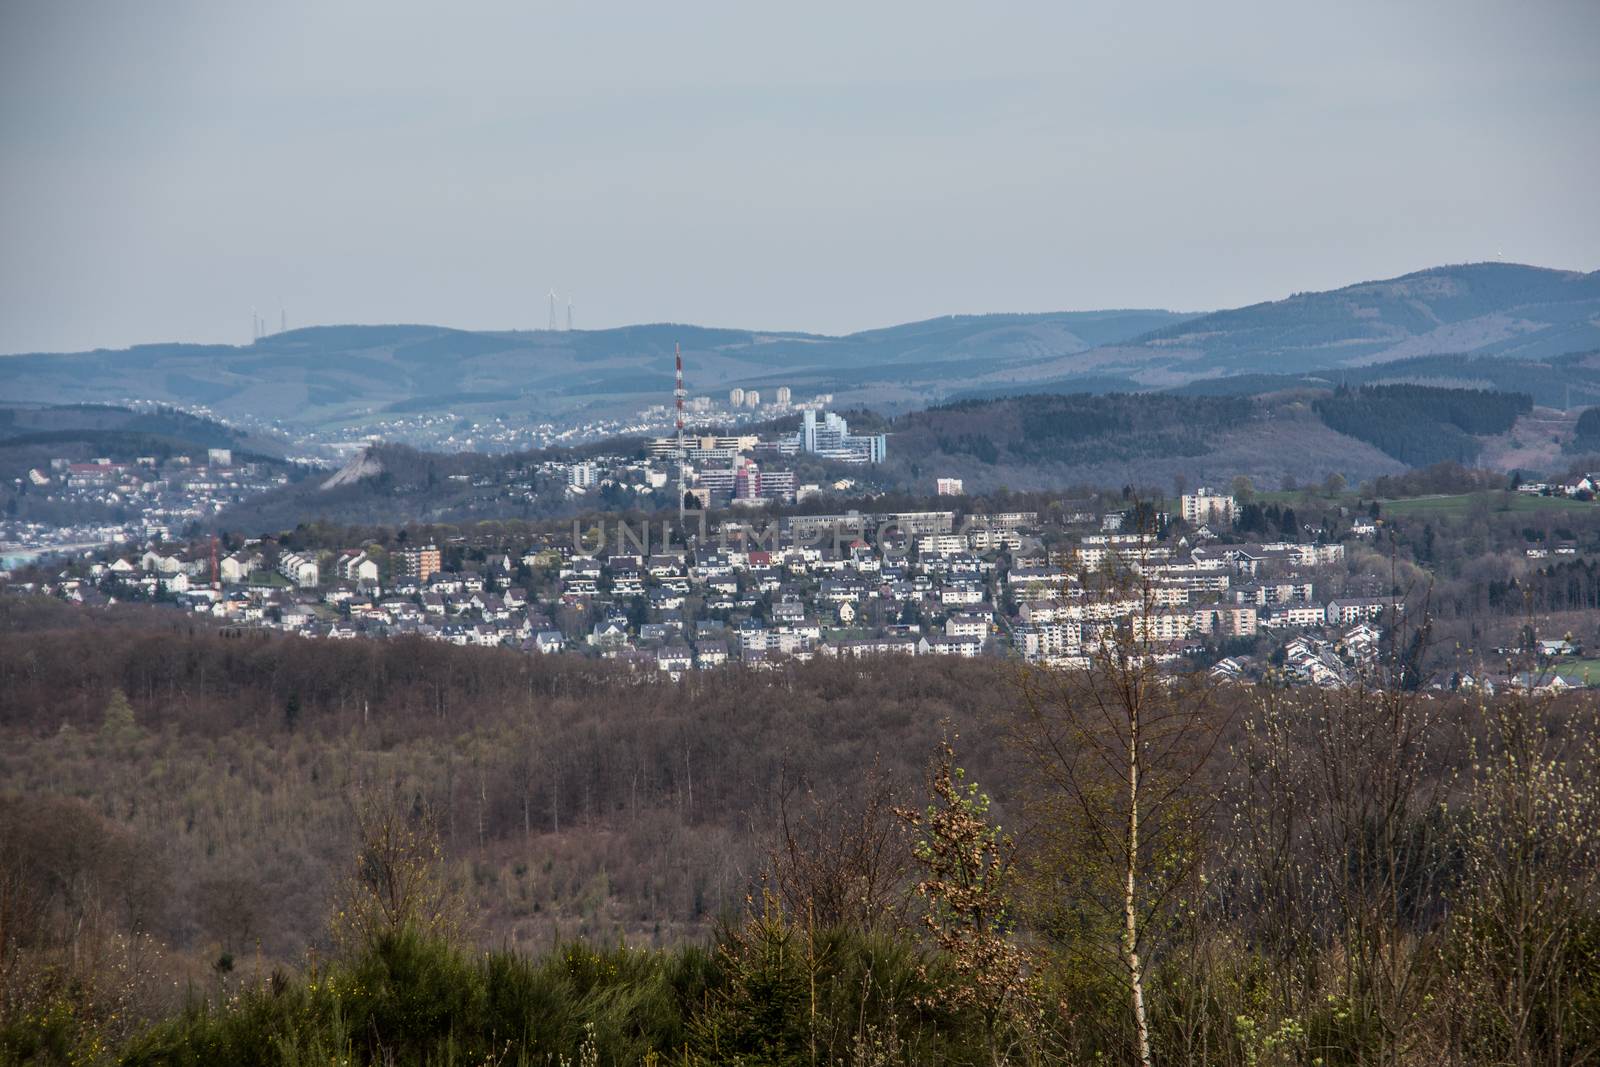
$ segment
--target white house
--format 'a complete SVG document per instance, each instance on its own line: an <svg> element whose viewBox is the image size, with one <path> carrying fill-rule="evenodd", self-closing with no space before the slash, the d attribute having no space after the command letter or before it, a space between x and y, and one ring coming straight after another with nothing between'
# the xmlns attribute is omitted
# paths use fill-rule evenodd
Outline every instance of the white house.
<svg viewBox="0 0 1600 1067"><path fill-rule="evenodd" d="M320 576L317 562L312 558L288 551L279 558L278 572L298 588L314 588L320 584Z"/></svg>

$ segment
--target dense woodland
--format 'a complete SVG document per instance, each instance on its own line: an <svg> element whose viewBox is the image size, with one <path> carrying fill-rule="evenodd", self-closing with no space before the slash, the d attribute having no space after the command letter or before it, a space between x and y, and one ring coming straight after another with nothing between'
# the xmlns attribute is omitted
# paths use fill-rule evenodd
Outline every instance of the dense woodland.
<svg viewBox="0 0 1600 1067"><path fill-rule="evenodd" d="M1600 395L1600 351L1564 353L1542 359L1456 354L1422 356L1352 367L1348 366L1303 374L1251 373L1200 379L1171 391L1184 395L1236 395L1257 396L1291 390L1326 391L1334 381L1350 387L1399 381L1445 388L1471 388L1530 394L1536 404L1561 409L1593 403Z"/></svg>
<svg viewBox="0 0 1600 1067"><path fill-rule="evenodd" d="M1576 422L1574 439L1569 445L1569 451L1589 455L1600 453L1600 408L1592 407L1583 411Z"/></svg>
<svg viewBox="0 0 1600 1067"><path fill-rule="evenodd" d="M1526 394L1412 385L1374 385L1352 390L1341 386L1333 395L1317 401L1314 408L1331 428L1371 444L1409 465L1419 467L1442 462L1470 463L1483 448L1477 437L1510 431L1518 416L1532 410L1532 398Z"/></svg>
<svg viewBox="0 0 1600 1067"><path fill-rule="evenodd" d="M83 610L14 596L0 601L0 1062L259 1063L809 1063L1561 1064L1600 1055L1600 816L1593 702L1439 697L1384 686L1341 694L1210 686L1199 674L1169 686L1126 666L1063 676L994 661L815 662L773 673L709 672L677 685L637 678L595 662L407 642L316 642L200 628L169 614ZM1140 729L1138 792L1118 764L1131 723Z"/></svg>
<svg viewBox="0 0 1600 1067"><path fill-rule="evenodd" d="M904 417L892 425L896 440L913 455L927 453L929 443L952 455L971 454L986 463L1087 463L1107 457L1134 459L1153 456L1196 455L1204 452L1212 438L1254 413L1254 401L1238 397L1181 397L1172 395L1115 393L1104 395L1081 393L1068 395L1030 395L1007 398L957 401Z"/></svg>

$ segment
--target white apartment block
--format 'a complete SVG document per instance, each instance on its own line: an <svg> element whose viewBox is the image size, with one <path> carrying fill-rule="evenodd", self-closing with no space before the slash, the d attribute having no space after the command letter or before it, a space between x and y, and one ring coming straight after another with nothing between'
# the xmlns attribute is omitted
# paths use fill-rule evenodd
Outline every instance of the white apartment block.
<svg viewBox="0 0 1600 1067"><path fill-rule="evenodd" d="M1191 494L1184 494L1181 498L1181 512L1185 521L1192 525L1225 523L1231 525L1235 518L1236 504L1234 497L1201 487Z"/></svg>
<svg viewBox="0 0 1600 1067"><path fill-rule="evenodd" d="M1003 550L1018 551L1021 547L1021 536L1013 530L991 529L978 529L970 532L969 537L971 548L976 551L994 551Z"/></svg>
<svg viewBox="0 0 1600 1067"><path fill-rule="evenodd" d="M1324 607L1319 604L1293 604L1282 608L1273 615L1273 621L1280 625L1292 627L1308 627L1325 625L1326 613Z"/></svg>
<svg viewBox="0 0 1600 1067"><path fill-rule="evenodd" d="M922 536L916 542L918 555L950 556L964 553L969 549L968 540L965 536L953 533Z"/></svg>
<svg viewBox="0 0 1600 1067"><path fill-rule="evenodd" d="M1195 620L1193 613L1162 612L1149 614L1135 614L1131 620L1133 636L1137 641L1166 642L1187 639L1194 629Z"/></svg>
<svg viewBox="0 0 1600 1067"><path fill-rule="evenodd" d="M318 564L314 559L291 552L281 555L278 564L278 572L298 588L314 588L320 584Z"/></svg>
<svg viewBox="0 0 1600 1067"><path fill-rule="evenodd" d="M982 614L970 612L952 612L945 621L945 635L951 637L968 637L982 639L987 637L990 625L989 618Z"/></svg>

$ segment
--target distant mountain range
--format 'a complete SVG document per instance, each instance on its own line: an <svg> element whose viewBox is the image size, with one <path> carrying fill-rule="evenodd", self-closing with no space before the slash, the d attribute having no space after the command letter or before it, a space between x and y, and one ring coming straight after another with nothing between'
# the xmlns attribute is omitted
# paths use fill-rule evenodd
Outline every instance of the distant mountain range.
<svg viewBox="0 0 1600 1067"><path fill-rule="evenodd" d="M969 388L1005 386L1010 391L1061 391L1091 375L1103 379L1121 378L1132 388L1152 389L1245 374L1303 375L1447 354L1536 361L1600 348L1600 272L1580 273L1501 263L1484 263L1431 269L1388 280L1361 283L1333 291L1296 294L1286 299L1190 317L1122 342L1107 342L1090 352L1038 361L1026 367L999 367Z"/></svg>
<svg viewBox="0 0 1600 1067"><path fill-rule="evenodd" d="M683 346L690 393L723 396L734 385L768 391L787 384L799 398L826 391L839 403L902 412L960 395L1147 390L1234 391L1223 379L1290 385L1342 371L1369 379L1374 365L1448 354L1544 363L1568 353L1600 349L1600 275L1495 263L1436 268L1392 279L1202 315L1146 310L954 316L842 336L653 325L593 331L471 332L426 325L317 327L279 333L247 346L159 344L114 351L0 356L0 393L10 401L60 403L147 400L209 408L222 416L280 419L289 427L372 426L399 416L434 413L570 422L671 400L673 343ZM1504 377L1483 364L1481 378Z"/></svg>

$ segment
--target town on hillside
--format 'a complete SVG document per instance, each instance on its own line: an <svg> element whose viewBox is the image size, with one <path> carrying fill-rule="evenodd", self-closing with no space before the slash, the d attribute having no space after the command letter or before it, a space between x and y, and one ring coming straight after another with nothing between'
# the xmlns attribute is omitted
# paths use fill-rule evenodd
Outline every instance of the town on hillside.
<svg viewBox="0 0 1600 1067"><path fill-rule="evenodd" d="M946 510L786 515L760 523L727 511L717 525L686 529L619 522L533 532L521 547L489 546L462 535L430 544L400 530L391 543L312 548L273 538L176 541L152 535L138 551L117 547L88 553L39 581L10 581L11 593L44 592L84 605L148 600L224 624L333 640L414 636L454 644L598 657L667 679L730 663L761 670L818 656L1013 656L1042 665L1085 666L1119 641L1133 640L1154 661L1179 669L1207 669L1216 679L1339 687L1368 679L1412 612L1428 609L1422 590L1396 587L1389 561L1371 545L1383 521L1353 514L1341 529L1297 527L1291 510L1273 508L1275 538L1260 537L1262 507L1202 487L1182 495L1171 512L1135 501L1116 509L1099 501L1060 501L1045 511L981 512ZM1427 679L1436 689L1530 683L1526 665L1485 668L1480 656ZM1559 635L1542 637L1531 651L1545 664L1581 655L1581 643ZM1535 684L1558 689L1578 682L1571 673L1546 671ZM750 490L736 479L730 500ZM960 486L941 484L947 498Z"/></svg>

